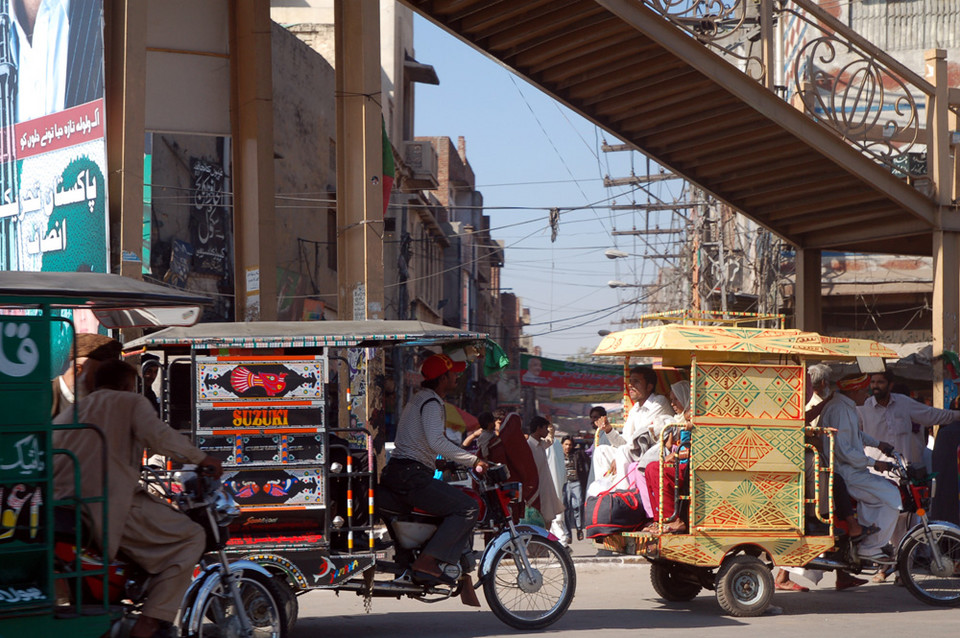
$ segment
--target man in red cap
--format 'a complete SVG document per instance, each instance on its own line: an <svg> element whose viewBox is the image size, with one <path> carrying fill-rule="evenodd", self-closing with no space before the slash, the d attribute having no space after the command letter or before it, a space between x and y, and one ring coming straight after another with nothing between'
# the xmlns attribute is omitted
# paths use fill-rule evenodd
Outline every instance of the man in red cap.
<svg viewBox="0 0 960 638"><path fill-rule="evenodd" d="M865 445L878 448L888 455L894 450L889 443L879 441L861 430L857 407L863 404L869 394L870 378L865 374L853 374L843 377L837 384L838 394L826 405L820 416L820 426L837 429L835 445L836 470L846 483L850 495L858 501L857 517L861 525L868 530L872 528L878 531L865 536L858 548L860 558L880 562L892 562L881 549L891 538L897 519L901 500L898 488L882 477L869 471L870 466L881 472L890 470L890 463L869 458L864 451Z"/></svg>
<svg viewBox="0 0 960 638"><path fill-rule="evenodd" d="M450 461L483 471L488 467L486 462L467 452L444 436L445 420L444 396L456 385L457 375L465 369L465 362L455 362L441 353L426 358L421 368L423 378L422 389L416 393L404 409L399 420L394 450L381 478L380 487L390 491L404 503L431 514L445 518L411 568L415 579L428 584L452 584L457 581L445 571L442 564L456 565L465 549L477 519L477 504L463 492L433 477L435 460L438 455Z"/></svg>

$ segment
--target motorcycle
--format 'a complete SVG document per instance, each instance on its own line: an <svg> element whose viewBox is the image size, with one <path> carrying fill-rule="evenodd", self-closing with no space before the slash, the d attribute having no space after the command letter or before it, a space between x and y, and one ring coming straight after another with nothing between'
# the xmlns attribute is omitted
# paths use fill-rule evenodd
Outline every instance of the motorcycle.
<svg viewBox="0 0 960 638"><path fill-rule="evenodd" d="M921 602L936 606L960 606L960 527L950 522L929 520L927 512L936 490L936 477L922 469L908 464L900 453L893 452L893 472L901 492L902 511L914 515L919 522L912 527L901 540L891 558L891 565L895 561L897 572L906 589ZM808 569L844 570L856 573L883 569L885 565L862 560L857 555L855 543L846 536L834 550L806 565Z"/></svg>
<svg viewBox="0 0 960 638"><path fill-rule="evenodd" d="M185 594L176 625L180 636L192 638L283 638L285 623L280 587L263 567L250 561L228 562L223 549L228 539L228 525L239 514L239 508L228 490L204 468L183 470L175 473L172 480L162 476L155 468L144 466L144 483L147 489L167 498L206 532L207 546L193 581ZM111 638L127 638L140 613L152 576L135 564L120 557L109 563L106 584L101 576L82 578L79 592L68 593L74 602L78 595L84 604L106 602L120 610L119 619L113 623L109 634ZM62 573L103 568L103 557L90 549L86 533L82 529L79 546L75 529L76 513L71 509L56 510L55 572Z"/></svg>
<svg viewBox="0 0 960 638"><path fill-rule="evenodd" d="M510 505L521 501L521 483L508 481L509 473L506 466L494 464L484 473L470 472L478 489L457 486L478 503L478 520L473 536L481 534L488 540L480 553L468 548L457 565L447 565L447 575L456 581L454 585L423 585L412 579L410 568L443 519L409 508L384 488L378 491L379 515L386 527L393 546L393 562L377 561L377 572L393 576L391 581L375 580L365 593L374 596L406 596L425 602L435 602L459 595L464 587L472 586L469 574L477 564L478 588L482 587L485 599L496 616L511 627L527 630L544 628L558 620L567 610L575 594L576 575L572 559L557 538L540 527L514 524Z"/></svg>

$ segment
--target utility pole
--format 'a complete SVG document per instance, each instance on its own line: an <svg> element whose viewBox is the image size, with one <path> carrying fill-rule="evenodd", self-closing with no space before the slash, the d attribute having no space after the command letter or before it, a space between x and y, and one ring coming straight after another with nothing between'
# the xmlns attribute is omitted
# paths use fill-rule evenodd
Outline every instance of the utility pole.
<svg viewBox="0 0 960 638"><path fill-rule="evenodd" d="M384 285L382 234L383 230L382 155L382 127L379 0L335 0L335 45L337 148L337 225L338 315L340 319L358 321L383 319ZM348 406L339 413L339 428L350 427L350 416L357 416L357 425L373 433L378 460L382 455L383 423L370 421L376 414L382 422L384 359L383 349L374 349L375 355L367 360L362 349L351 349L349 365L340 364L341 405ZM346 395L350 368L357 370L350 383L350 401Z"/></svg>
<svg viewBox="0 0 960 638"><path fill-rule="evenodd" d="M728 318L727 279L727 266L725 256L724 218L723 211L718 209L718 252L719 282L721 298L721 307L724 319Z"/></svg>

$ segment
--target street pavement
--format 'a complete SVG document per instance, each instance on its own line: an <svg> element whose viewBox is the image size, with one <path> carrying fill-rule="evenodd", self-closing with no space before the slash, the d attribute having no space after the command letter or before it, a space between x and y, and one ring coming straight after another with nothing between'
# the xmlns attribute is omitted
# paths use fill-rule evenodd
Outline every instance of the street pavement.
<svg viewBox="0 0 960 638"><path fill-rule="evenodd" d="M872 584L837 593L832 573L809 592L776 592L769 613L757 618L736 618L722 614L713 592L705 591L688 603L667 603L658 598L650 583L649 565L640 559L596 556L597 551L590 541L573 543L578 582L575 599L566 615L542 633L566 637L601 636L605 638L636 637L638 631L655 631L657 636L706 636L713 638L756 636L809 636L815 638L880 638L884 636L924 637L956 636L960 627L960 610L930 607L917 601L903 588L892 583ZM480 591L481 609L464 607L457 599L428 605L411 599L373 598L369 610L365 610L363 599L355 594L314 591L300 597L300 618L290 638L364 638L368 636L389 636L393 638L491 637L513 636L519 633L498 620L490 611Z"/></svg>

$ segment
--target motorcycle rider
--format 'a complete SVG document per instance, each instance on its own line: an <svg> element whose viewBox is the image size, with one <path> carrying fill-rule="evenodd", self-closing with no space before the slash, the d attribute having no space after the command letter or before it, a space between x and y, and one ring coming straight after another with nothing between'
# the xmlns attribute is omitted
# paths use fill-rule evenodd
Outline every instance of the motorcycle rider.
<svg viewBox="0 0 960 638"><path fill-rule="evenodd" d="M222 472L221 462L195 447L187 439L158 418L148 399L136 392L137 371L125 361L112 360L100 364L95 373L90 394L79 403L78 422L95 424L103 432L103 440L91 430L62 430L53 432L54 447L70 450L76 457L82 469L80 492L86 498L101 495L103 482L102 469L106 471L108 479L109 526L108 547L103 547L102 506L97 503L87 504L83 513L94 539L109 560L114 560L119 550L152 575L142 613L130 633L131 638L159 638L165 636L178 611L182 599L192 579L193 570L205 548L205 534L202 528L182 513L147 492L139 483L141 462L144 448L170 456L178 461L212 467L218 477ZM54 466L55 499L74 498L73 464L67 455L57 455ZM53 423L66 424L73 422L73 412L67 409ZM106 462L104 468L102 440L106 442Z"/></svg>
<svg viewBox="0 0 960 638"><path fill-rule="evenodd" d="M838 393L821 412L820 425L837 429L835 448L836 470L845 481L849 494L858 501L858 518L861 525L867 528L873 527L874 531L863 539L858 548L858 557L880 563L887 563L891 560L882 550L893 534L901 502L899 490L895 485L878 475L870 472L868 468L872 467L881 473L891 469L893 463L872 459L864 453L865 446L875 447L887 454L893 453L893 446L886 442L879 441L860 429L860 418L856 408L864 403L869 393L870 380L868 375L854 373L844 377L836 384Z"/></svg>
<svg viewBox="0 0 960 638"><path fill-rule="evenodd" d="M457 564L466 547L477 519L478 509L473 499L454 487L434 478L434 465L437 456L483 472L489 467L486 462L467 452L444 436L445 418L444 396L456 385L457 375L465 369L465 362L455 362L447 355L433 354L420 367L424 380L421 387L404 409L399 420L394 450L382 474L380 486L392 492L400 501L430 514L443 517L443 521L411 567L413 578L424 584L454 584L455 580L444 571L441 563ZM466 582L461 591L479 605L471 587ZM467 598L462 598L465 603L472 604Z"/></svg>

